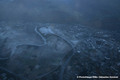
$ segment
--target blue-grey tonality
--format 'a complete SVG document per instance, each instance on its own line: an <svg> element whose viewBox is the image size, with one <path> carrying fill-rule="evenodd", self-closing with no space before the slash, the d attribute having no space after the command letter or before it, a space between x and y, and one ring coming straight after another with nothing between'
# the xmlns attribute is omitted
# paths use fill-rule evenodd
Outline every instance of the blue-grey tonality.
<svg viewBox="0 0 120 80"><path fill-rule="evenodd" d="M108 78L109 80L113 80L114 77L117 80L119 80L120 74L120 0L0 0L0 80L77 80L85 78L85 80L98 80L98 78Z"/></svg>

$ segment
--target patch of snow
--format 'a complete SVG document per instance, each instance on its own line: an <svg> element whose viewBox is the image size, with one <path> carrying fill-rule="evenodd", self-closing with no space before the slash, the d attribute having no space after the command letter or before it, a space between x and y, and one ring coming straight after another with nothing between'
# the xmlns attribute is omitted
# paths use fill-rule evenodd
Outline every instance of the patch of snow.
<svg viewBox="0 0 120 80"><path fill-rule="evenodd" d="M50 34L54 34L54 33L51 28L47 27L49 28L45 27L43 27L39 29L40 32L45 35Z"/></svg>
<svg viewBox="0 0 120 80"><path fill-rule="evenodd" d="M80 40L71 40L71 42L75 45L77 45L79 41Z"/></svg>
<svg viewBox="0 0 120 80"><path fill-rule="evenodd" d="M105 58L106 60L110 60L110 58L106 57Z"/></svg>
<svg viewBox="0 0 120 80"><path fill-rule="evenodd" d="M117 66L120 66L120 63L117 63Z"/></svg>
<svg viewBox="0 0 120 80"><path fill-rule="evenodd" d="M77 53L80 53L82 51L77 51Z"/></svg>
<svg viewBox="0 0 120 80"><path fill-rule="evenodd" d="M109 37L109 35L103 35L103 37Z"/></svg>
<svg viewBox="0 0 120 80"><path fill-rule="evenodd" d="M120 53L120 50L117 51Z"/></svg>
<svg viewBox="0 0 120 80"><path fill-rule="evenodd" d="M35 68L35 69L39 69L40 67L40 65L36 65Z"/></svg>

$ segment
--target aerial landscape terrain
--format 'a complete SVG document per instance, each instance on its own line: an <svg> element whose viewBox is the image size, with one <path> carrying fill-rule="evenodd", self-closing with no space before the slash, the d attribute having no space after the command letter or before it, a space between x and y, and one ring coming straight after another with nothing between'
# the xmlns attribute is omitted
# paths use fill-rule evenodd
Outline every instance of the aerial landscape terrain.
<svg viewBox="0 0 120 80"><path fill-rule="evenodd" d="M120 0L91 0L93 1L87 0L1 0L0 3L0 80L82 80L77 78L77 76L118 76L118 80L120 76ZM99 79L94 79L84 79L87 80L97 80ZM114 80L112 79L108 78L110 80ZM105 79L100 79L103 80Z"/></svg>

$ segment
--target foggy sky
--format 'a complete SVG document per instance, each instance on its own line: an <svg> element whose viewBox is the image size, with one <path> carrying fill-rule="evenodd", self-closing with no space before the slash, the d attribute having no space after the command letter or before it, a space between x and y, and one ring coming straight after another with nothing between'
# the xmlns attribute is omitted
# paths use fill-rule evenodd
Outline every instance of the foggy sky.
<svg viewBox="0 0 120 80"><path fill-rule="evenodd" d="M117 27L118 26L120 25L119 20L120 22L120 0L0 0L0 21L25 21L38 22L42 22L63 23L78 23L91 26L95 26L99 27L104 26L109 26L113 25Z"/></svg>

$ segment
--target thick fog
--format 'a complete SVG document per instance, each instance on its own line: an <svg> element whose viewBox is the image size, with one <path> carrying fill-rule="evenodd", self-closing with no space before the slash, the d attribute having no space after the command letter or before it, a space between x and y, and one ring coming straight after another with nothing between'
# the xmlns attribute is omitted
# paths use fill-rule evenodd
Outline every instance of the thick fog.
<svg viewBox="0 0 120 80"><path fill-rule="evenodd" d="M114 25L114 28L118 28L118 26L120 26L120 6L120 0L0 0L0 21L14 21L31 22L54 23L74 23L78 23L83 25L106 28L112 28L112 30Z"/></svg>
<svg viewBox="0 0 120 80"><path fill-rule="evenodd" d="M120 0L0 0L0 80L78 80L79 76L86 76L93 78L101 76L107 77L111 80L110 78L115 76L120 77ZM97 78L93 80L98 80Z"/></svg>

